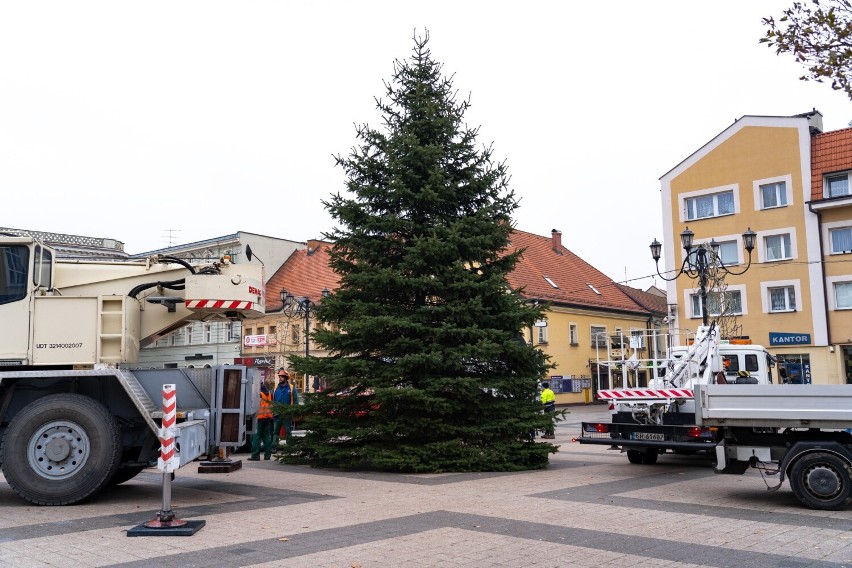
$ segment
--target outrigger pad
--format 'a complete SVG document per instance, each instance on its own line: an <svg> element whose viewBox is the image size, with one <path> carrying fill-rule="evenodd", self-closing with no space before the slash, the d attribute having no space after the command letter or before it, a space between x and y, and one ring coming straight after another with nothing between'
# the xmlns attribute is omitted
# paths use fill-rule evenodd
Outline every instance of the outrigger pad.
<svg viewBox="0 0 852 568"><path fill-rule="evenodd" d="M187 520L183 525L176 527L154 528L147 527L144 523L128 530L127 537L148 536L192 536L206 524L206 520Z"/></svg>
<svg viewBox="0 0 852 568"><path fill-rule="evenodd" d="M242 467L242 460L229 460L225 461L204 461L199 464L198 473L230 473L239 469Z"/></svg>

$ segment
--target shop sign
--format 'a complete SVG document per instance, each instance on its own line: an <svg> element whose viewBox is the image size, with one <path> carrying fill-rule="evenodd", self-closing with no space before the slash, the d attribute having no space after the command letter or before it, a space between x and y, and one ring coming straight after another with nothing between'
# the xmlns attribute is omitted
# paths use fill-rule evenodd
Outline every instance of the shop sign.
<svg viewBox="0 0 852 568"><path fill-rule="evenodd" d="M234 359L234 365L257 366L270 366L270 367L274 365L274 361L272 357L240 357Z"/></svg>
<svg viewBox="0 0 852 568"><path fill-rule="evenodd" d="M795 333L773 332L769 332L769 346L776 346L799 345L806 345L811 344L811 335L806 333Z"/></svg>
<svg viewBox="0 0 852 568"><path fill-rule="evenodd" d="M267 335L246 335L244 338L244 346L263 346L267 345Z"/></svg>

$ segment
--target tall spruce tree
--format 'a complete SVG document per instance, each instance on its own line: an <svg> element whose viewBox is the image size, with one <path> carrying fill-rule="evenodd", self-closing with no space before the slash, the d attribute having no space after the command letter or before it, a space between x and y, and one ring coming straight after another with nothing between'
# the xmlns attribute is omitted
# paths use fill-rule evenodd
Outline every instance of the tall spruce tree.
<svg viewBox="0 0 852 568"><path fill-rule="evenodd" d="M281 461L318 466L408 472L476 471L509 471L544 467L556 446L534 441L532 432L543 429L555 419L542 413L536 385L550 366L545 355L525 343L519 333L541 316L541 308L525 303L508 289L506 277L516 264L520 252L508 250L512 213L518 206L504 163L493 163L491 147L476 148L477 129L469 129L462 120L470 102L457 102L451 79L442 76L442 66L431 59L428 34L415 38L410 61L395 61L392 81L385 84L387 101L375 100L385 122L382 131L363 126L356 128L359 143L347 157L336 156L337 164L346 171L348 196L334 195L324 204L341 226L325 236L331 240L330 260L341 286L316 309L316 318L332 325L314 332L315 341L329 350L328 358L291 357L295 370L326 378L330 388L310 396L306 405L298 409L306 435L289 440Z"/></svg>

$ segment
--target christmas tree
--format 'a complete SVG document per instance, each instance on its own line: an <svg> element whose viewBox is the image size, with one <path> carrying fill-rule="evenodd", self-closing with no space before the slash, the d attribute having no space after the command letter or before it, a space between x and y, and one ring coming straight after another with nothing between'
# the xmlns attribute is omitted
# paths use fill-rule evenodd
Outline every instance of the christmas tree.
<svg viewBox="0 0 852 568"><path fill-rule="evenodd" d="M295 370L324 378L329 388L309 396L305 405L297 409L306 436L291 438L281 454L281 461L328 467L406 472L509 471L544 467L556 446L535 441L533 433L553 423L554 416L543 414L537 395L538 382L550 366L545 355L527 345L520 333L541 317L542 307L526 303L507 286L506 275L513 269L522 251L508 250L513 211L519 207L503 162L494 163L490 146L477 147L477 132L462 122L470 101L456 101L451 78L442 76L442 66L431 58L428 33L416 36L410 60L395 60L392 80L386 83L386 100L376 99L384 124L382 130L360 125L356 130L358 143L347 156L335 158L347 175L347 194L331 196L324 204L340 225L330 233L330 265L340 278L340 286L317 307L315 316L326 324L314 332L314 340L331 354L327 357L290 357Z"/></svg>

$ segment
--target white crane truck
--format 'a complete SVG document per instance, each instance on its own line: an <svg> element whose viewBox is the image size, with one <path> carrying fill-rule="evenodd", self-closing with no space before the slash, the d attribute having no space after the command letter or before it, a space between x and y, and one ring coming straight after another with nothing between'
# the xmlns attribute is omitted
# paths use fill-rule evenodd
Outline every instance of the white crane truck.
<svg viewBox="0 0 852 568"><path fill-rule="evenodd" d="M671 358L666 374L644 388L614 389L598 393L605 400L613 401L612 422L582 422L579 443L601 444L626 450L630 463L653 464L664 451L708 453L714 457L714 471L724 474L743 474L750 467L758 469L765 475L778 475L778 483L768 488L776 491L788 477L794 495L807 507L822 510L841 510L852 504L852 414L852 385L822 385L772 384L770 355L761 347L745 345L720 346L713 324L700 329L693 344L681 358ZM732 374L731 367L753 369L747 378ZM731 363L726 371L725 360Z"/></svg>
<svg viewBox="0 0 852 568"><path fill-rule="evenodd" d="M252 262L250 250L246 251L249 263L232 264L227 257L198 267L178 258L157 256L140 261L85 261L57 259L54 250L31 238L0 233L0 465L7 482L22 498L41 505L67 505L90 497L106 487L130 479L158 457L163 384L176 384L178 420L176 442L180 466L222 447L236 447L246 442L246 416L257 411L256 390L244 367L224 366L207 369L134 369L141 348L193 320L254 318L264 315L264 277L262 264Z"/></svg>
<svg viewBox="0 0 852 568"><path fill-rule="evenodd" d="M585 423L578 442L586 444L599 444L619 448L626 453L629 461L638 464L655 464L659 455L667 453L708 453L713 451L716 441L710 429L700 427L695 420L694 392L696 387L717 382L766 385L773 382L772 371L773 359L763 346L748 344L721 344L717 327L712 325L699 327L694 339L689 347L675 347L670 350L670 357L663 361L654 361L653 369L662 369L666 373L661 377L655 377L648 381L647 387L630 387L598 390L597 397L610 403L611 423ZM619 368L630 361L620 361Z"/></svg>
<svg viewBox="0 0 852 568"><path fill-rule="evenodd" d="M742 474L750 467L759 469L765 474L778 476L778 482L769 490L777 490L787 477L795 497L808 508L823 510L841 510L852 504L852 435L846 430L852 426L852 385L716 385L698 385L695 392L696 422L701 428L709 428L714 432L716 473Z"/></svg>

